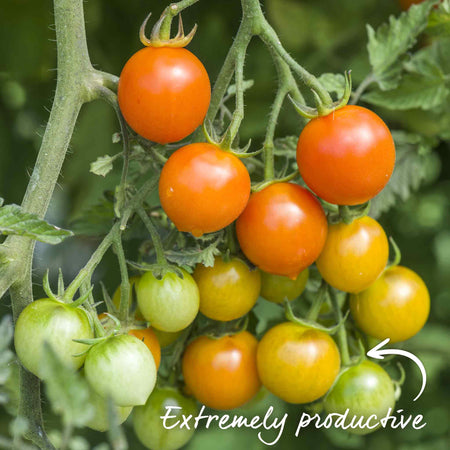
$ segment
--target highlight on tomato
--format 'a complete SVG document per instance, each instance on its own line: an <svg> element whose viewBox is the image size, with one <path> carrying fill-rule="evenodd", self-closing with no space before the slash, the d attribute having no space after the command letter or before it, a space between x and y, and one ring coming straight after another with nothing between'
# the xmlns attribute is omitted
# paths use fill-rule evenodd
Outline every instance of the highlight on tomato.
<svg viewBox="0 0 450 450"><path fill-rule="evenodd" d="M14 343L16 352L21 362L25 368L36 376L41 377L40 366L44 349L44 343L48 342L62 363L76 370L83 365L86 356L81 354L86 351L86 345L74 341L74 339L90 339L94 337L94 332L87 315L83 309L61 302L47 298L37 300L28 305L20 314L15 326Z"/></svg>
<svg viewBox="0 0 450 450"><path fill-rule="evenodd" d="M290 322L285 322L275 326L265 333L258 345L257 354L258 371L262 384L273 394L289 403L301 404L313 402L323 396L332 386L340 370L340 356L338 348L332 338L327 334L321 331Z"/></svg>
<svg viewBox="0 0 450 450"><path fill-rule="evenodd" d="M428 290L420 276L408 268L401 266L395 266L388 269L366 290L350 297L350 305L351 313L358 327L368 335L381 340L389 338L391 343L407 340L417 334L423 327L428 319L430 308L430 298Z"/></svg>
<svg viewBox="0 0 450 450"><path fill-rule="evenodd" d="M325 398L323 404L325 410L327 414L344 414L348 408L349 412L344 425L347 427L356 415L355 423L363 416L363 423L366 423L370 416L374 415L379 419L386 416L390 408L394 408L396 400L394 384L387 372L377 364L368 360L365 360L359 364L345 369L341 372L332 388ZM364 427L348 428L347 431L354 434L367 434L376 430L379 426L371 429ZM369 426L374 426L370 422Z"/></svg>
<svg viewBox="0 0 450 450"><path fill-rule="evenodd" d="M276 303L282 303L286 297L290 301L291 301L300 296L306 287L309 275L309 270L305 268L294 280L285 276L276 275L261 271L261 296L267 300Z"/></svg>
<svg viewBox="0 0 450 450"><path fill-rule="evenodd" d="M136 287L137 299L140 310L146 320L156 329L168 332L177 332L189 326L198 314L200 301L198 288L194 280L190 274L184 270L180 268L183 278L172 272L165 274L160 281L150 271L145 273L138 282Z"/></svg>
<svg viewBox="0 0 450 450"><path fill-rule="evenodd" d="M329 115L312 119L301 132L297 146L297 162L301 176L310 189L318 196L329 203L341 205L354 205L364 203L376 196L384 187L392 175L395 163L395 145L389 129L379 116L365 108L353 105L348 105L334 111Z"/></svg>
<svg viewBox="0 0 450 450"><path fill-rule="evenodd" d="M258 343L255 337L245 330L234 335L228 335L216 339L206 336L196 337L186 348L182 360L182 370L187 390L201 403L211 408L219 410L227 410L240 407L252 399L259 390L261 385L258 375L256 363L256 351Z"/></svg>
<svg viewBox="0 0 450 450"><path fill-rule="evenodd" d="M200 312L211 319L221 321L228 321L236 319L248 313L255 304L259 296L261 287L261 276L258 270L251 270L240 258L233 258L226 262L222 257L216 257L212 267L206 267L201 264L196 267L193 276L199 289L200 297Z"/></svg>
<svg viewBox="0 0 450 450"><path fill-rule="evenodd" d="M86 358L84 368L86 379L94 391L102 397L110 396L114 403L119 406L128 406L143 405L154 388L156 380L156 366L152 354L145 344L134 336L125 334L108 337L104 341L94 345L90 348Z"/></svg>
<svg viewBox="0 0 450 450"><path fill-rule="evenodd" d="M201 62L195 55L185 48L154 47L146 47L135 53L127 62L121 72L118 87L118 100L121 112L127 122L133 130L148 140L163 144L179 141L192 133L204 120L210 103L211 91L210 81L206 70Z"/></svg>
<svg viewBox="0 0 450 450"><path fill-rule="evenodd" d="M389 255L389 245L387 237L381 225L375 220L366 216L353 220L351 224L340 223L329 226L327 239L324 247L317 261L316 265L324 280L332 286L344 292L357 293L367 288L381 275L387 264Z"/></svg>
<svg viewBox="0 0 450 450"><path fill-rule="evenodd" d="M163 209L179 231L190 232L196 237L222 229L237 219L244 209L249 199L251 186L249 173L243 163L234 155L208 143L196 143L182 147L172 154L162 169L159 184L159 196Z"/></svg>
<svg viewBox="0 0 450 450"><path fill-rule="evenodd" d="M237 236L242 250L249 260L262 270L269 273L288 277L294 279L304 270L316 260L322 250L325 243L327 232L327 222L325 214L318 200L307 189L292 183L275 183L251 195L248 204L236 223Z"/></svg>

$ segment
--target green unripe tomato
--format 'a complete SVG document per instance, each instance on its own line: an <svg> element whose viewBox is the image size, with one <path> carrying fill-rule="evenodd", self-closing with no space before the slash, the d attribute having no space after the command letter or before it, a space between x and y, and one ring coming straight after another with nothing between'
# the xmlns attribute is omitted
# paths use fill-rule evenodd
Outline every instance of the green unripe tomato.
<svg viewBox="0 0 450 450"><path fill-rule="evenodd" d="M283 303L285 296L290 301L295 299L304 291L309 275L308 269L304 269L294 280L289 278L289 277L271 274L261 271L261 296L267 300L276 303Z"/></svg>
<svg viewBox="0 0 450 450"><path fill-rule="evenodd" d="M152 327L159 330L169 332L176 332L185 328L191 324L197 315L199 310L199 290L192 276L184 270L181 269L184 278L179 277L174 273L167 273L160 281L150 272L145 273L137 283L136 288L137 298L139 309L146 320L149 321Z"/></svg>
<svg viewBox="0 0 450 450"><path fill-rule="evenodd" d="M133 335L115 335L102 342L91 347L87 355L84 368L86 378L93 390L102 397L110 396L115 404L119 406L128 406L143 405L155 386L157 369L152 354L146 345Z"/></svg>
<svg viewBox="0 0 450 450"><path fill-rule="evenodd" d="M25 368L35 375L41 377L40 368L43 352L44 342L48 342L62 363L76 370L82 366L86 355L76 357L72 356L86 351L87 346L73 341L75 339L93 339L94 334L87 315L83 309L74 307L68 304L49 299L41 299L35 301L26 307L19 316L15 328L14 342L17 355Z"/></svg>
<svg viewBox="0 0 450 450"><path fill-rule="evenodd" d="M328 414L333 413L345 414L346 409L349 409L348 418L344 425L348 425L354 416L360 417L364 415L364 424L371 415L376 415L378 419L384 418L388 412L389 408L394 408L395 404L395 393L394 384L386 371L377 364L367 360L359 364L342 371L334 385L325 398L324 403L324 409ZM376 430L375 429L361 428L348 428L347 431L354 434L367 434Z"/></svg>
<svg viewBox="0 0 450 450"><path fill-rule="evenodd" d="M171 429L167 429L172 426L178 421L182 421L182 413L186 416L197 414L198 408L194 399L187 398L174 388L156 388L150 396L145 405L134 408L133 415L133 422L135 433L143 445L152 450L175 450L181 448L190 440L194 433L195 429L180 428L179 424L175 427ZM165 406L170 406L181 407L181 409L172 409L169 416L176 416L176 418L166 420L166 428L163 426L163 421L160 417L165 415L167 411Z"/></svg>

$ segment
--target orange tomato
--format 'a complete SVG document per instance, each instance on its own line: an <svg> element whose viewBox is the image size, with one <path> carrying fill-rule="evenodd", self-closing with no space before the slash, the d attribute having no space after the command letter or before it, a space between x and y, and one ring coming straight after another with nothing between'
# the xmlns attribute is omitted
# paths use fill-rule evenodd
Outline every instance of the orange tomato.
<svg viewBox="0 0 450 450"><path fill-rule="evenodd" d="M237 236L242 250L249 260L265 272L286 276L295 279L299 273L313 263L319 255L326 240L327 228L327 222L323 209L315 197L307 190L293 183L276 183L251 195L248 205L236 223Z"/></svg>
<svg viewBox="0 0 450 450"><path fill-rule="evenodd" d="M237 408L248 402L258 391L260 387L256 364L256 357L257 339L249 333L244 331L232 336L226 336L216 339L205 336L198 337L187 346L182 361L182 369L187 389L191 393L203 404L213 409L224 410Z"/></svg>
<svg viewBox="0 0 450 450"><path fill-rule="evenodd" d="M118 100L121 111L125 119L132 129L145 138L162 144L179 141L192 133L203 121L209 107L211 92L209 77L203 65L198 58L185 48L160 48L146 47L135 53L125 65L120 76L118 88Z"/></svg>
<svg viewBox="0 0 450 450"><path fill-rule="evenodd" d="M335 288L351 293L357 293L367 288L379 277L386 266L389 254L389 246L387 237L383 229L378 222L367 216L355 220L350 224L340 223L329 226L327 239L323 250L316 262L317 267L325 281Z"/></svg>
<svg viewBox="0 0 450 450"><path fill-rule="evenodd" d="M324 332L289 322L284 322L270 329L263 337L258 346L257 355L258 372L263 385L271 392L285 401L291 403L308 403L316 400L324 395L330 388L338 375L340 367L340 356L338 348L332 338Z"/></svg>
<svg viewBox="0 0 450 450"><path fill-rule="evenodd" d="M156 368L157 370L160 364L161 358L161 347L159 343L158 339L154 331L150 327L145 329L134 329L129 331L128 334L132 335L136 337L144 343L148 348L152 354L155 362Z"/></svg>
<svg viewBox="0 0 450 450"><path fill-rule="evenodd" d="M181 148L171 155L162 170L159 185L159 195L162 207L179 231L189 232L198 237L205 233L217 231L232 223L241 213L247 204L250 194L250 177L243 163L236 157L230 153L221 150L216 146L206 143L195 143Z"/></svg>

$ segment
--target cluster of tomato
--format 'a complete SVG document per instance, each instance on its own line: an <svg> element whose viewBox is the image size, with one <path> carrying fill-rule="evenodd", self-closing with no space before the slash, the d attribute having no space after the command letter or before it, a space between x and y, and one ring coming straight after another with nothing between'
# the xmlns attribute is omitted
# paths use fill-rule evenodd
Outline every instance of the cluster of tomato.
<svg viewBox="0 0 450 450"><path fill-rule="evenodd" d="M198 266L192 275L181 269L182 277L170 272L158 279L150 272L131 280L137 299L136 321L150 322L152 328L140 329L124 326L119 334L112 332L86 350L86 342L94 338L94 329L85 311L54 299L37 300L24 310L16 324L15 341L17 354L25 367L38 376L44 376L40 367L44 343L48 340L63 362L76 369L84 366L84 375L92 389L97 411L90 427L104 431L108 426L105 398L110 396L116 406L120 420L124 421L134 407L134 426L139 439L150 448L165 448L162 442L170 434L172 449L182 446L192 435L186 430L163 430L160 418L165 405L183 406L179 414L197 410L195 401L170 388L154 387L161 354L160 342L170 342L192 323L199 312L212 320L225 322L237 319L249 313L260 296L277 304L300 297L308 279L308 267L315 263L324 281L334 288L350 294L350 309L357 327L370 337L398 342L410 338L423 327L429 312L429 295L425 285L419 276L407 268L398 266L387 267L389 250L385 232L375 220L366 216L351 221L329 224L320 200L337 205L358 205L368 201L380 192L389 180L395 164L395 147L389 129L375 113L358 106L345 106L328 115L312 119L301 132L297 149L297 161L302 178L309 189L296 184L271 180L261 190L251 193L251 180L245 165L233 154L206 142L183 146L172 154L162 169L159 184L161 206L179 230L198 236L223 229L236 221L236 233L243 254L257 269L251 267L239 257L216 258L213 267ZM333 338L321 329L287 321L270 328L259 342L247 331L219 337L199 336L188 342L182 357L182 371L187 393L211 408L225 410L240 407L254 397L262 385L275 395L290 403L305 404L324 398L323 405L328 412L342 412L349 408L352 415L372 414L383 415L395 402L394 384L384 368L368 360L342 369L340 352ZM185 48L146 47L132 56L122 71L118 92L119 105L128 124L144 138L163 144L177 142L192 133L204 120L210 102L210 82L203 64ZM113 301L118 304L121 295L118 290Z"/></svg>

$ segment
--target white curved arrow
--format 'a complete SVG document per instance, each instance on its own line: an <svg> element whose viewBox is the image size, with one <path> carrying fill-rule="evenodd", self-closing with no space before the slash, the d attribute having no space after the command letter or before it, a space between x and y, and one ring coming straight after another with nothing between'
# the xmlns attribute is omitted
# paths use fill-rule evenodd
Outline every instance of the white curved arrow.
<svg viewBox="0 0 450 450"><path fill-rule="evenodd" d="M398 349L382 349L383 346L389 343L390 339L391 338L387 338L381 342L373 348L367 352L367 356L376 359L383 359L385 355L399 355L407 357L414 361L418 366L421 372L422 376L422 386L420 391L418 395L414 398L414 402L420 397L424 390L426 386L426 379L427 379L425 367L419 358L410 352Z"/></svg>

